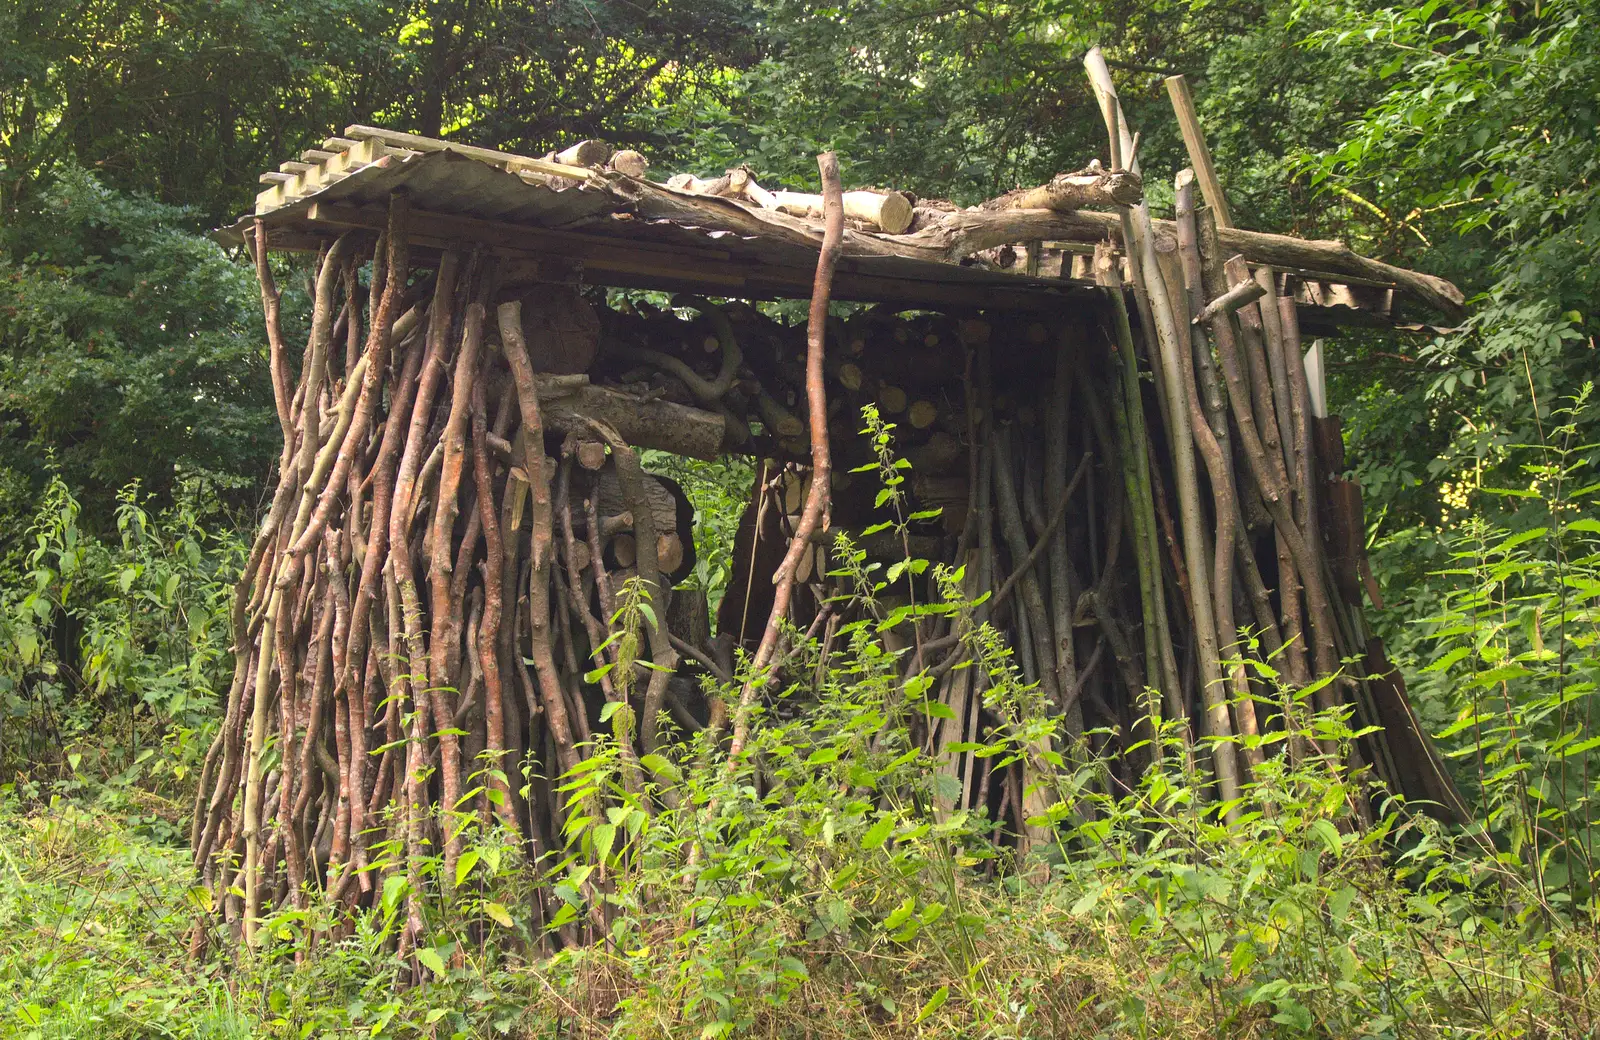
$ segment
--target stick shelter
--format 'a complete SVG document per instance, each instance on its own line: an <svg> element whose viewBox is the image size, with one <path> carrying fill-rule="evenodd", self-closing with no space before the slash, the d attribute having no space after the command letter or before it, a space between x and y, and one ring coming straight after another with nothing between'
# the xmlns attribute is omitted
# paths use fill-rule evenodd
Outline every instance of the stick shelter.
<svg viewBox="0 0 1600 1040"><path fill-rule="evenodd" d="M194 821L195 863L225 916L248 937L263 909L297 901L311 884L353 907L379 901L378 845L461 855L440 807L499 820L539 855L562 848L560 774L580 766L596 733L622 732L622 758L634 764L698 730L727 733L737 748L748 709L776 696L783 673L746 675L773 611L779 565L793 562L788 621L827 643L848 615L837 596L838 534L885 567L909 557L960 568L975 619L992 623L1076 750L1116 755L1115 782L1132 785L1151 754L1145 716L1186 720L1194 758L1231 802L1272 754L1334 754L1336 749L1267 740L1289 714L1347 705L1362 736L1344 764L1446 817L1465 812L1362 608L1378 591L1366 567L1360 488L1346 476L1338 417L1322 414L1318 338L1351 326L1409 327L1458 319L1462 295L1447 281L1361 257L1344 246L1232 228L1208 159L1178 176L1176 220L1150 219L1131 138L1107 86L1113 159L966 210L892 191L846 190L831 295L837 305L820 330L821 383L807 385L808 331L760 303L811 298L826 229L824 197L765 188L745 169L656 180L642 155L589 142L536 158L355 125L264 177L255 213L216 234L256 258L284 444L276 492L234 599L237 660L224 724L206 761ZM927 675L934 703L922 736L949 776L940 807L987 810L1027 849L1044 840L1028 762L1003 767L959 749L994 725L966 627L947 613L893 627L907 677ZM694 511L680 487L640 466L645 448L703 460L738 454L757 462L726 593L715 612L688 579L695 567ZM889 422L913 519L906 538L883 529L874 441L861 432L866 404ZM315 255L313 312L306 344L284 342L270 255ZM612 620L626 589L649 595L636 673L619 671ZM888 608L938 600L933 568L899 568L881 596ZM826 524L790 553L808 499L827 504ZM832 467L813 488L815 437L824 430ZM1249 662L1264 661L1303 697L1288 699ZM744 697L708 694L707 674Z"/></svg>

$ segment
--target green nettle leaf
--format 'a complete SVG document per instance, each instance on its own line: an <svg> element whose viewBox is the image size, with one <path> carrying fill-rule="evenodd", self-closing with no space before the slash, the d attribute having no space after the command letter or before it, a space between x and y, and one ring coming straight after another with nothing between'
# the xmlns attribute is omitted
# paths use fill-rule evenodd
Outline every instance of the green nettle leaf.
<svg viewBox="0 0 1600 1040"><path fill-rule="evenodd" d="M408 887L407 878L401 874L392 874L384 879L381 896L380 905L385 914L393 914L397 908L400 900L406 892Z"/></svg>
<svg viewBox="0 0 1600 1040"><path fill-rule="evenodd" d="M1234 947L1230 956L1230 971L1234 977L1241 977L1257 962L1258 952L1255 944L1247 940L1240 940Z"/></svg>
<svg viewBox="0 0 1600 1040"><path fill-rule="evenodd" d="M470 849L462 854L456 865L454 883L457 888L461 886L479 861L482 855L479 849Z"/></svg>
<svg viewBox="0 0 1600 1040"><path fill-rule="evenodd" d="M486 902L483 907L485 914L501 926L509 929L514 927L514 922L506 907L497 902Z"/></svg>
<svg viewBox="0 0 1600 1040"><path fill-rule="evenodd" d="M883 815L869 828L862 838L862 848L869 850L880 848L885 844L895 829L896 821L892 815Z"/></svg>
<svg viewBox="0 0 1600 1040"><path fill-rule="evenodd" d="M660 754L651 753L640 756L639 760L640 765L656 775L675 781L681 778L681 774L677 767L669 760Z"/></svg>
<svg viewBox="0 0 1600 1040"><path fill-rule="evenodd" d="M1309 829L1311 834L1318 838L1331 853L1339 853L1343 846L1343 837L1336 826L1326 819L1318 819L1311 822Z"/></svg>
<svg viewBox="0 0 1600 1040"><path fill-rule="evenodd" d="M911 897L906 897L899 906L884 919L883 926L888 930L897 929L907 921L915 911L915 900Z"/></svg>
<svg viewBox="0 0 1600 1040"><path fill-rule="evenodd" d="M941 1008L949 998L949 987L946 985L939 988L922 1006L915 1017L914 1024L921 1023Z"/></svg>
<svg viewBox="0 0 1600 1040"><path fill-rule="evenodd" d="M608 823L595 826L592 832L592 839L596 859L601 863L605 863L609 861L617 829L616 825Z"/></svg>
<svg viewBox="0 0 1600 1040"><path fill-rule="evenodd" d="M426 967L436 976L442 979L448 976L448 970L445 962L437 950L431 947L419 946L416 951L416 955L419 962Z"/></svg>
<svg viewBox="0 0 1600 1040"><path fill-rule="evenodd" d="M1272 1022L1288 1026L1302 1032L1309 1032L1313 1027L1314 1019L1310 1011L1299 1002L1288 998L1283 998L1274 1002L1279 1011L1271 1017Z"/></svg>

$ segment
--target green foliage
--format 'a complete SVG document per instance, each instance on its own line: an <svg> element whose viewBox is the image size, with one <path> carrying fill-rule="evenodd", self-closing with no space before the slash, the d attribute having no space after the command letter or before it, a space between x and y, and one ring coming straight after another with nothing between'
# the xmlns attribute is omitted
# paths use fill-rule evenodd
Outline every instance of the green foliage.
<svg viewBox="0 0 1600 1040"><path fill-rule="evenodd" d="M210 221L226 219L245 209L256 174L343 124L352 110L370 109L382 91L367 94L361 87L362 71L385 69L389 42L383 30L399 12L374 0L214 0L154 5L136 0L18 0L0 9L0 36L7 44L0 66L0 209L7 222L28 211L38 188L50 186L61 166L75 164L94 169L118 189L199 207Z"/></svg>
<svg viewBox="0 0 1600 1040"><path fill-rule="evenodd" d="M1600 700L1594 695L1600 674L1600 610L1600 524L1593 517L1597 486L1586 454L1594 449L1575 440L1593 385L1557 415L1565 420L1548 449L1521 451L1524 487L1477 487L1480 497L1515 502L1515 526L1499 526L1478 515L1465 518L1448 541L1453 565L1439 573L1445 585L1436 615L1420 619L1421 637L1433 659L1421 672L1430 700L1454 713L1439 735L1457 761L1464 788L1477 796L1482 831L1497 843L1507 864L1522 864L1535 883L1539 905L1549 912L1591 903L1599 875L1591 833L1600 767Z"/></svg>
<svg viewBox="0 0 1600 1040"><path fill-rule="evenodd" d="M730 455L713 461L698 460L648 448L641 453L641 463L650 472L669 477L677 481L694 507L693 535L696 560L694 569L683 586L705 590L713 619L733 569L732 551L739 523L747 504L755 472L750 460L743 456Z"/></svg>
<svg viewBox="0 0 1600 1040"><path fill-rule="evenodd" d="M1550 411L1593 374L1593 317L1600 309L1595 169L1600 168L1600 134L1595 116L1600 64L1587 40L1594 5L1576 0L1536 5L1431 3L1397 8L1300 4L1313 62L1366 63L1369 104L1333 144L1305 143L1294 158L1311 183L1341 200L1355 234L1450 276L1478 295L1463 329L1416 348L1369 341L1356 350L1363 362L1335 378L1334 399L1357 401L1345 411L1368 501L1387 511L1384 539L1393 542L1394 587L1432 584L1425 572L1443 563L1432 533L1462 516L1462 488L1479 482L1495 486L1517 479L1516 445L1544 443L1554 422ZM1596 440L1591 416L1579 416L1579 442Z"/></svg>
<svg viewBox="0 0 1600 1040"><path fill-rule="evenodd" d="M786 686L770 700L737 760L704 731L633 762L606 733L558 784L564 802L561 849L532 864L506 833L463 805L451 815L464 847L451 875L436 850L409 862L400 837L376 845L369 875L380 904L350 920L332 895L314 890L262 922L260 946L239 951L226 931L192 930L210 895L193 885L185 855L127 827L116 815L58 800L31 814L9 796L0 805L0 935L0 980L8 1030L19 1036L274 1035L637 1037L761 1035L1071 1037L1210 1035L1433 1037L1513 1035L1534 1021L1545 1035L1576 1035L1589 1013L1584 981L1597 969L1593 875L1577 825L1588 818L1591 783L1555 788L1559 769L1584 767L1594 750L1572 736L1600 665L1593 633L1596 525L1577 509L1596 489L1568 489L1572 444L1528 470L1554 526L1509 538L1480 531L1483 547L1456 569L1465 586L1431 636L1472 650L1445 653L1437 672L1470 665L1461 689L1516 683L1515 697L1474 701L1488 826L1456 836L1337 766L1359 734L1344 711L1314 712L1315 686L1291 691L1267 665L1255 666L1291 720L1250 739L1281 750L1255 771L1238 824L1230 827L1172 723L1141 719L1143 773L1131 787L1118 762L1062 752L1064 737L1015 669L1004 641L962 594L960 571L926 568L938 594L920 606L885 607L893 579L841 536L837 570L851 607L829 646L791 629ZM969 642L995 727L946 750L1026 773L1049 807L1029 824L1056 827L1056 842L1021 860L1005 820L952 805L953 763L930 749L928 722L948 715L927 669L908 669L906 640L892 638L911 612L950 615ZM57 490L56 517L41 520L41 560L65 560L76 544L69 500ZM901 526L891 428L869 412L891 526ZM632 659L649 603L625 594L622 657ZM415 945L397 952L394 942L414 911L423 928ZM85 572L89 549L50 575ZM152 529L129 504L130 539ZM553 881L553 906L534 897L540 880ZM1291 749L1336 746L1333 759Z"/></svg>
<svg viewBox="0 0 1600 1040"><path fill-rule="evenodd" d="M34 796L42 783L64 779L66 791L82 791L103 780L120 789L142 784L158 792L181 793L205 749L202 739L214 724L219 690L226 690L229 661L231 585L241 568L243 547L231 537L204 532L193 496L157 517L143 507L135 485L121 492L115 513L117 540L102 540L81 526L80 506L60 477L52 477L28 533L29 549L21 561L20 580L0 595L0 768L17 793Z"/></svg>
<svg viewBox="0 0 1600 1040"><path fill-rule="evenodd" d="M82 169L68 166L41 195L31 219L7 226L0 237L0 513L21 526L53 471L87 501L90 527L104 531L113 511L117 489L132 481L167 502L181 477L204 476L212 487L250 505L279 447L258 297L249 271L231 262L216 245L187 232L189 212L111 191Z"/></svg>

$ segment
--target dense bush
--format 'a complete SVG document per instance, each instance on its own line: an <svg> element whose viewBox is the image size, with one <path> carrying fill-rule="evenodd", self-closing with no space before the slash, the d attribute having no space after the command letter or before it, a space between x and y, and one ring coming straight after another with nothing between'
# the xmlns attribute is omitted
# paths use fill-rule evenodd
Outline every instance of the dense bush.
<svg viewBox="0 0 1600 1040"><path fill-rule="evenodd" d="M172 806L215 723L218 689L225 687L229 659L231 585L242 562L242 546L228 533L206 532L196 519L204 510L193 485L172 508L154 517L142 504L136 484L120 493L115 512L115 537L100 538L82 524L79 504L60 477L51 477L30 528L17 579L0 593L0 772L11 795L32 798L46 789L69 793L88 781L113 781L118 788L146 787L145 797Z"/></svg>

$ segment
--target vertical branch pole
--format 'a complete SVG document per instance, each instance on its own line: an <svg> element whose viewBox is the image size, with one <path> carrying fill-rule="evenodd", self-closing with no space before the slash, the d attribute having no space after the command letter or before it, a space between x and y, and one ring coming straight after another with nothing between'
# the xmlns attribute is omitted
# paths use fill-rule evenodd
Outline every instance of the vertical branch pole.
<svg viewBox="0 0 1600 1040"><path fill-rule="evenodd" d="M523 468L529 485L531 527L529 593L530 640L535 677L562 772L567 772L578 766L579 758L552 649L550 630L550 569L553 546L553 512L550 482L545 471L544 434L535 378L522 329L521 302L509 301L497 309L503 351L511 370L522 419Z"/></svg>
<svg viewBox="0 0 1600 1040"><path fill-rule="evenodd" d="M1190 578L1190 609L1195 628L1202 695L1211 736L1217 740L1211 751L1223 802L1233 803L1239 796L1239 772L1219 663L1218 636L1211 595L1210 569L1203 558L1206 539L1195 467L1193 434L1181 379L1181 356L1191 349L1186 337L1181 343L1172 301L1167 297L1152 239L1153 233L1147 204L1121 210L1124 241L1137 294L1148 301L1154 320L1153 355L1159 352L1160 391L1166 402L1185 561ZM1114 139L1113 146L1125 154L1132 151L1132 140L1122 141L1129 133L1104 57L1096 46L1085 58L1085 67L1105 112L1116 114L1106 120Z"/></svg>
<svg viewBox="0 0 1600 1040"><path fill-rule="evenodd" d="M295 440L291 416L291 394L284 345L281 332L280 299L271 270L267 248L268 234L264 222L259 218L254 221L254 257L263 305L264 320L269 346L270 371L273 383L274 400L284 439L284 459L291 457Z"/></svg>
<svg viewBox="0 0 1600 1040"><path fill-rule="evenodd" d="M827 508L831 471L823 364L826 323L834 273L843 241L843 201L836 155L828 151L817 157L824 197L824 233L818 259L808 319L806 380L813 472L803 509L786 554L774 578L777 588L770 615L739 702L730 745L730 764L736 761L748 739L751 709L758 694L765 688L793 590L797 566Z"/></svg>
<svg viewBox="0 0 1600 1040"><path fill-rule="evenodd" d="M1231 457L1225 453L1202 406L1194 361L1195 354L1209 351L1204 332L1194 327L1192 349L1181 353L1187 406L1196 441L1206 465L1214 498L1215 531L1212 587L1219 640L1228 640L1228 652L1235 662L1228 670L1239 731L1246 736L1257 735L1258 727L1243 659L1243 648L1237 643L1233 601L1235 548L1251 551L1242 534ZM1184 282L1189 298L1189 309L1198 314L1205 304L1193 214L1193 176L1188 170L1180 171L1175 182L1175 211ZM1246 760L1253 769L1263 762L1259 746L1243 748Z"/></svg>

